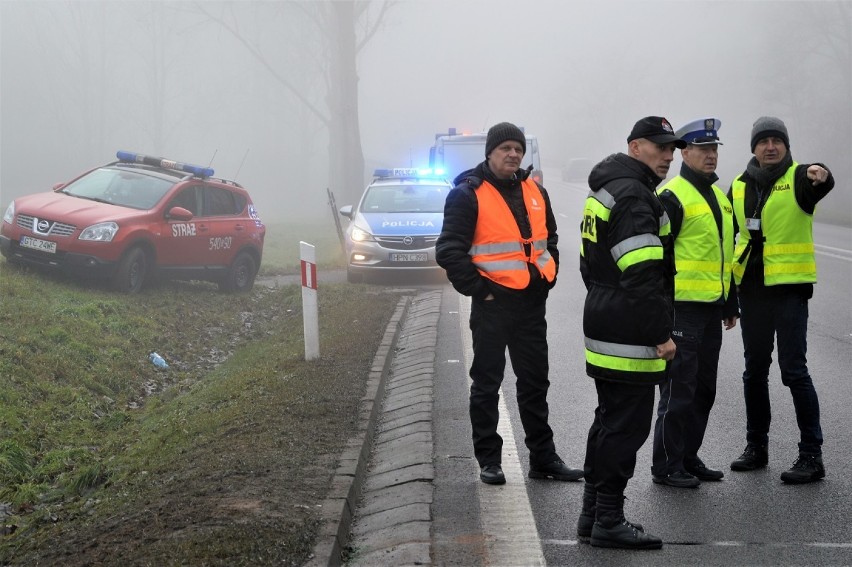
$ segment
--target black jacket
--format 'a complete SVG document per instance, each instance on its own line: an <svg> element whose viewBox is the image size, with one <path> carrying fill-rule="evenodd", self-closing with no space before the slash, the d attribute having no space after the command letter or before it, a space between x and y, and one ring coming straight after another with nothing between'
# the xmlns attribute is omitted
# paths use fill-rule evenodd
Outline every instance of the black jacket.
<svg viewBox="0 0 852 567"><path fill-rule="evenodd" d="M588 199L606 200L602 189L613 198L608 222L598 222L596 228L596 241L586 237L582 239L583 252L580 263L581 275L588 291L585 303L583 326L585 336L590 339L628 345L654 346L665 343L670 339L672 328L674 262L671 238L661 238L665 256L660 260L651 259L632 264L623 270L619 268L612 254L612 248L633 238L659 234L664 209L655 192L655 188L662 180L645 164L620 152L608 157L594 167L589 177L590 193Z"/></svg>
<svg viewBox="0 0 852 567"><path fill-rule="evenodd" d="M544 301L555 282L549 282L543 278L534 265L530 264L530 283L525 290L510 289L482 276L474 264L470 253L479 212L475 192L484 179L492 184L506 201L516 220L524 238L529 238L532 233L523 199L520 182L529 176L529 171L518 169L515 180L503 180L496 178L487 166L486 162L482 162L476 168L462 172L454 181L455 185L446 198L442 231L436 244L436 261L446 270L449 281L460 294L483 300L490 292L498 302L508 305L522 305ZM548 194L542 186L538 185L544 199L546 208L546 223L548 234L548 249L555 261L558 269L559 264L557 227Z"/></svg>

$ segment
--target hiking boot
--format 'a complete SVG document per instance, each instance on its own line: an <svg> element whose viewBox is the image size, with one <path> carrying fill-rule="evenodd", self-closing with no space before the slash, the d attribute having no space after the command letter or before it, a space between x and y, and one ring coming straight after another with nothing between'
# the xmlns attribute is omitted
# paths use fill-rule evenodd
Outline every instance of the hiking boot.
<svg viewBox="0 0 852 567"><path fill-rule="evenodd" d="M800 454L789 470L781 474L781 480L786 483L795 484L810 483L825 477L825 472L823 462L820 455L810 455Z"/></svg>
<svg viewBox="0 0 852 567"><path fill-rule="evenodd" d="M653 475L652 479L655 484L661 484L677 488L697 488L701 483L699 479L692 475L684 471L677 471L668 475Z"/></svg>
<svg viewBox="0 0 852 567"><path fill-rule="evenodd" d="M686 472L692 475L701 481L719 481L724 477L724 473L720 470L710 469L699 459L688 466L685 462L684 468Z"/></svg>
<svg viewBox="0 0 852 567"><path fill-rule="evenodd" d="M563 461L558 459L545 465L535 465L531 463L530 470L528 475L530 478L545 479L551 479L563 481L576 481L582 479L584 475L584 471L579 469L573 469L566 466Z"/></svg>
<svg viewBox="0 0 852 567"><path fill-rule="evenodd" d="M768 452L767 447L754 444L748 443L740 457L732 462L730 466L731 470L736 471L749 471L766 467L768 463Z"/></svg>
<svg viewBox="0 0 852 567"><path fill-rule="evenodd" d="M505 484L506 480L500 464L496 464L494 465L486 465L481 468L480 478L483 483L496 485Z"/></svg>
<svg viewBox="0 0 852 567"><path fill-rule="evenodd" d="M594 523L591 535L590 544L595 547L644 550L649 549L661 549L663 540L655 536L645 533L622 517L622 521L609 528L604 527L599 521Z"/></svg>

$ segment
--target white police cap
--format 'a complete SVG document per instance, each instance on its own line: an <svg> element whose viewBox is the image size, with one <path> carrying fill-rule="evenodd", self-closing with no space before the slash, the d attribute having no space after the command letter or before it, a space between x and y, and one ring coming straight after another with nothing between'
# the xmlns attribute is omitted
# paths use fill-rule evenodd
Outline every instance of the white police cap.
<svg viewBox="0 0 852 567"><path fill-rule="evenodd" d="M693 121L683 126L677 131L675 135L683 140L688 144L697 145L722 144L719 140L718 134L718 130L721 126L721 120L717 118L701 118Z"/></svg>

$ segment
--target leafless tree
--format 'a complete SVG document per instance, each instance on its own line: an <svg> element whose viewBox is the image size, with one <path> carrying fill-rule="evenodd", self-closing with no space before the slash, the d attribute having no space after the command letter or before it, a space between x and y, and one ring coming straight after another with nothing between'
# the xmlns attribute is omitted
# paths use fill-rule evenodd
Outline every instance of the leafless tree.
<svg viewBox="0 0 852 567"><path fill-rule="evenodd" d="M289 2L277 6L288 15L298 17L302 25L298 38L305 39L305 28L319 41L314 46L308 42L288 42L288 53L270 52L263 48L259 40L248 37L241 29L241 23L233 6L226 4L213 7L205 3L198 3L196 8L235 37L284 89L294 96L319 122L328 133L329 183L341 202L352 202L359 196L364 178L364 163L358 113L358 55L380 28L383 18L397 2L389 0L374 3L369 0L349 1ZM313 83L303 81L304 77L287 67L286 60L297 52L303 61L314 61L316 71L322 78L319 95ZM301 63L298 69L306 69Z"/></svg>

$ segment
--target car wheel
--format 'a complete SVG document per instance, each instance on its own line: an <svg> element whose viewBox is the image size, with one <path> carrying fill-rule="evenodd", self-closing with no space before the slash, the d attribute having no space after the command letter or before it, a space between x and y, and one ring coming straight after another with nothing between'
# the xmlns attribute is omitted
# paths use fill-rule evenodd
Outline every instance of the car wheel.
<svg viewBox="0 0 852 567"><path fill-rule="evenodd" d="M227 292L247 292L252 289L257 270L257 267L254 259L248 252L240 252L231 265L225 277L219 284L220 290Z"/></svg>
<svg viewBox="0 0 852 567"><path fill-rule="evenodd" d="M134 294L139 292L142 288L146 278L148 270L148 259L143 249L139 247L133 247L122 258L112 279L112 285L115 290L124 293Z"/></svg>

